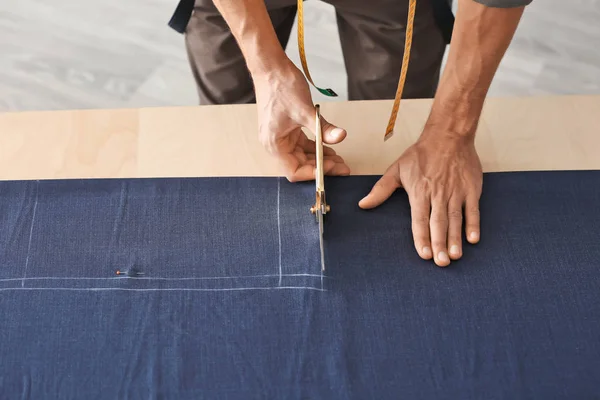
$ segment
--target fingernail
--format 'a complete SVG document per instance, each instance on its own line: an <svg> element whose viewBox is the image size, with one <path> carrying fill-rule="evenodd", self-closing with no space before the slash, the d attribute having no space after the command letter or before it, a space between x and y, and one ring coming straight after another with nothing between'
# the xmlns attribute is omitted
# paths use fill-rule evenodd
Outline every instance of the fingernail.
<svg viewBox="0 0 600 400"><path fill-rule="evenodd" d="M478 240L479 235L478 234L478 233L473 231L473 232L470 233L469 238L471 241L475 241Z"/></svg>
<svg viewBox="0 0 600 400"><path fill-rule="evenodd" d="M331 135L336 139L338 139L342 137L343 131L341 128L335 128L331 131Z"/></svg>
<svg viewBox="0 0 600 400"><path fill-rule="evenodd" d="M430 248L426 246L422 248L422 252L425 257L430 257L432 256L432 252Z"/></svg>
<svg viewBox="0 0 600 400"><path fill-rule="evenodd" d="M443 251L438 253L438 260L443 263L445 263L449 262L449 259L447 254Z"/></svg>
<svg viewBox="0 0 600 400"><path fill-rule="evenodd" d="M459 249L457 245L452 245L450 249L450 254L454 256L458 256L459 254Z"/></svg>

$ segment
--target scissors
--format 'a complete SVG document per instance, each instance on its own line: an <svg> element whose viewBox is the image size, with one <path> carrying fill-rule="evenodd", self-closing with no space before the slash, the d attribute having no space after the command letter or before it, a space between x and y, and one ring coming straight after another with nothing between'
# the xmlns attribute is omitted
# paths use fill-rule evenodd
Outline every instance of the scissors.
<svg viewBox="0 0 600 400"><path fill-rule="evenodd" d="M315 135L316 153L315 151L316 161L315 181L316 187L316 195L315 204L310 208L311 213L315 215L319 228L319 236L321 259L321 268L323 272L325 269L323 236L324 230L324 215L330 211L330 207L327 203L326 200L324 184L324 173L323 144L322 129L320 119L320 107L317 103L315 107L316 120Z"/></svg>

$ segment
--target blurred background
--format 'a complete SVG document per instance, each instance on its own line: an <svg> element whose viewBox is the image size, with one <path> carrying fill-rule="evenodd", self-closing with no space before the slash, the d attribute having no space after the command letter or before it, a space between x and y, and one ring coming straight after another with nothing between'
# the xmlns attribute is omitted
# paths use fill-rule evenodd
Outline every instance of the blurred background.
<svg viewBox="0 0 600 400"><path fill-rule="evenodd" d="M0 111L44 110L193 105L198 104L194 83L188 65L182 36L166 25L177 4L177 0L102 0L93 2L76 0L0 0ZM503 61L490 91L490 96L519 96L553 94L600 94L600 0L535 0L527 9L515 38ZM309 67L316 82L325 82L340 94L339 100L345 100L346 77L333 8L322 1L311 0L306 2L306 44ZM293 61L300 66L294 30L287 51ZM319 101L331 100L319 95Z"/></svg>

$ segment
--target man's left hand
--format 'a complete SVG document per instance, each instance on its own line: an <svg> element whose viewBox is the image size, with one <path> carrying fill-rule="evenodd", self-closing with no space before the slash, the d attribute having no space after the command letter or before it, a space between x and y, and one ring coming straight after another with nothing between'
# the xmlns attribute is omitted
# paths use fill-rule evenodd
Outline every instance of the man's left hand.
<svg viewBox="0 0 600 400"><path fill-rule="evenodd" d="M412 229L414 245L421 258L428 260L433 257L435 264L441 267L448 266L451 260L458 260L462 255L462 230L464 209L466 236L468 241L473 244L478 242L480 238L479 200L482 192L482 167L474 145L474 136L466 137L437 130L433 127L426 127L420 139L403 153L389 168L367 196L360 201L359 206L365 209L377 207L389 198L395 190L401 187L405 189L408 195L411 209Z"/></svg>

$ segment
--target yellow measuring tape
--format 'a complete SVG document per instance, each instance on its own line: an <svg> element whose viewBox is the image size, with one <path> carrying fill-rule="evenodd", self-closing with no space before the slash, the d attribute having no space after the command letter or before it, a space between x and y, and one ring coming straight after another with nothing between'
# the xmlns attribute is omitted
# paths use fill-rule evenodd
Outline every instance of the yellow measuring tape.
<svg viewBox="0 0 600 400"><path fill-rule="evenodd" d="M332 89L328 88L324 89L319 87L315 85L309 72L307 63L306 58L304 42L304 25L303 0L297 0L298 18L298 24L297 28L299 53L303 69L306 77L309 82L321 93L327 96L333 97L337 97L337 95Z"/></svg>
<svg viewBox="0 0 600 400"><path fill-rule="evenodd" d="M389 139L393 134L402 95L406 79L409 62L412 43L414 20L416 9L416 0L409 0L409 5L404 51L399 81L392 109L384 137L384 140ZM303 0L297 0L298 18L298 44L301 63L307 80L321 93L327 96L336 97L337 95L331 88L323 89L315 85L309 71L305 53L304 38L304 25Z"/></svg>

